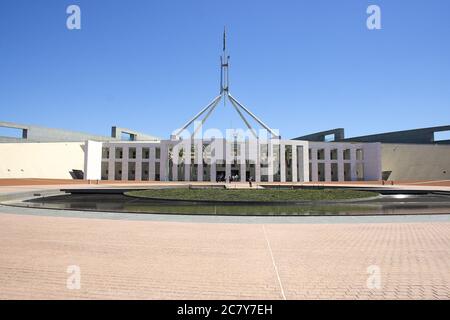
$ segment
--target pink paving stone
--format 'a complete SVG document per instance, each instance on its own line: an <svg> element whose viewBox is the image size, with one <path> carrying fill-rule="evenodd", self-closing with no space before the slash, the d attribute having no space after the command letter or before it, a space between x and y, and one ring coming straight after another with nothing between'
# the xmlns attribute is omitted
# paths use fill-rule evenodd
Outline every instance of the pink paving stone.
<svg viewBox="0 0 450 320"><path fill-rule="evenodd" d="M438 299L448 299L450 290L450 223L324 224L238 224L159 222L53 217L0 214L0 299L250 299L282 299L284 294L287 299ZM69 275L66 271L69 265L78 265L81 269L81 290L70 290L65 287ZM372 265L379 266L381 273L381 290L367 288L367 268Z"/></svg>

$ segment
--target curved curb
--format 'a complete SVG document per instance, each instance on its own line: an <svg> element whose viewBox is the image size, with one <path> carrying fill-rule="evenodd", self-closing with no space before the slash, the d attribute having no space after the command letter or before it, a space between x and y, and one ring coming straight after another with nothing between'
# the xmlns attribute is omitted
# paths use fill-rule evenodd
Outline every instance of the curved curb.
<svg viewBox="0 0 450 320"><path fill-rule="evenodd" d="M12 201L20 201L28 199L41 198L42 198L55 196L67 194L57 189L40 189L42 190L38 190L19 192L9 193L1 195L0 196L0 204L5 204Z"/></svg>
<svg viewBox="0 0 450 320"><path fill-rule="evenodd" d="M205 217L242 218L246 219L259 218L276 218L285 219L294 218L298 219L313 218L355 218L360 217L364 218L381 217L405 217L410 216L410 217L433 216L448 216L449 213L432 212L430 213L417 213L413 214L409 213L397 213L393 214L381 213L374 213L366 214L362 213L340 214L316 214L294 215L262 215L225 214L201 213L197 214L185 213L174 213L166 212L168 213L161 212L155 213L136 211L119 211L96 209L84 209L62 208L40 207L27 206L16 203L11 203L7 204L0 204L0 206L35 210L50 210L66 212L81 212L107 214L123 214L125 215L130 214L140 216L155 216L188 217L198 218Z"/></svg>

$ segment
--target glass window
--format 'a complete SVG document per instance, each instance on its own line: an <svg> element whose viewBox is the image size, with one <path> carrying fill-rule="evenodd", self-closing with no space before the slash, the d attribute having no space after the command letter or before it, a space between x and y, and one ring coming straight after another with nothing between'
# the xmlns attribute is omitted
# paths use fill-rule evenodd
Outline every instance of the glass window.
<svg viewBox="0 0 450 320"><path fill-rule="evenodd" d="M150 152L149 148L143 148L142 151L142 158L145 159L149 159L149 156Z"/></svg>
<svg viewBox="0 0 450 320"><path fill-rule="evenodd" d="M325 151L324 149L320 149L318 150L317 151L317 159L320 160L325 160Z"/></svg>
<svg viewBox="0 0 450 320"><path fill-rule="evenodd" d="M109 147L103 147L102 150L102 158L105 159L109 159Z"/></svg>
<svg viewBox="0 0 450 320"><path fill-rule="evenodd" d="M351 160L351 156L350 153L351 155L350 149L346 149L344 150L343 151L343 159L346 160Z"/></svg>
<svg viewBox="0 0 450 320"><path fill-rule="evenodd" d="M293 181L292 172L292 145L286 145L285 148L285 162L286 174L285 176L286 182L291 182Z"/></svg>
<svg viewBox="0 0 450 320"><path fill-rule="evenodd" d="M364 168L363 163L360 163L356 164L356 172L357 180L362 181L364 180Z"/></svg>
<svg viewBox="0 0 450 320"><path fill-rule="evenodd" d="M260 147L260 163L263 164L268 164L268 145L266 144L261 144Z"/></svg>
<svg viewBox="0 0 450 320"><path fill-rule="evenodd" d="M123 149L120 147L116 147L115 150L115 158L118 159L122 159L123 155Z"/></svg>
<svg viewBox="0 0 450 320"><path fill-rule="evenodd" d="M109 163L107 162L102 162L101 167L101 180L108 180L109 170L108 171Z"/></svg>
<svg viewBox="0 0 450 320"><path fill-rule="evenodd" d="M318 163L318 173L317 171L318 177L318 181L325 181L325 164L323 163Z"/></svg>
<svg viewBox="0 0 450 320"><path fill-rule="evenodd" d="M338 160L338 150L336 149L332 149L330 152L330 159L333 160Z"/></svg>
<svg viewBox="0 0 450 320"><path fill-rule="evenodd" d="M156 162L155 165L155 181L160 181L160 162Z"/></svg>
<svg viewBox="0 0 450 320"><path fill-rule="evenodd" d="M356 160L363 161L361 160L365 160L364 159L363 149L357 149L356 152Z"/></svg>
<svg viewBox="0 0 450 320"><path fill-rule="evenodd" d="M142 163L141 180L146 181L150 180L149 179L149 162L145 162L143 163Z"/></svg>
<svg viewBox="0 0 450 320"><path fill-rule="evenodd" d="M273 181L275 182L279 182L281 181L281 177L280 166L281 165L280 160L280 146L278 143L277 145L273 145Z"/></svg>
<svg viewBox="0 0 450 320"><path fill-rule="evenodd" d="M130 149L129 147L129 159L136 159L136 149L135 147L131 147Z"/></svg>

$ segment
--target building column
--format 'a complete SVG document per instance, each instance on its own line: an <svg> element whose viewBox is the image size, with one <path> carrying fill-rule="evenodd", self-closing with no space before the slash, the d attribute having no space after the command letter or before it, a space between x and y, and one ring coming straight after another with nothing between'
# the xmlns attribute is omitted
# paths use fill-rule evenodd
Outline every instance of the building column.
<svg viewBox="0 0 450 320"><path fill-rule="evenodd" d="M240 182L245 182L246 180L246 146L245 141L241 141L243 142L239 142L238 146L239 144L240 155L238 159L240 166L239 170L240 172Z"/></svg>
<svg viewBox="0 0 450 320"><path fill-rule="evenodd" d="M180 149L178 144L174 144L172 150L172 169L171 167L172 173L172 180L174 181L178 181L178 166L180 162L179 153Z"/></svg>
<svg viewBox="0 0 450 320"><path fill-rule="evenodd" d="M184 165L185 177L185 181L191 181L191 175L190 177L191 169L191 146L189 143L189 148L187 148L187 144L186 143L184 152L185 156Z"/></svg>
<svg viewBox="0 0 450 320"><path fill-rule="evenodd" d="M160 146L160 180L163 181L168 181L169 174L168 171L169 160L168 157L168 143L161 143Z"/></svg>
<svg viewBox="0 0 450 320"><path fill-rule="evenodd" d="M331 182L331 160L330 149L328 146L324 148L325 156L325 166L324 164L325 170L325 181L327 182Z"/></svg>
<svg viewBox="0 0 450 320"><path fill-rule="evenodd" d="M115 147L109 147L109 151L108 168L108 180L115 180Z"/></svg>
<svg viewBox="0 0 450 320"><path fill-rule="evenodd" d="M337 147L338 157L338 179L339 181L343 181L345 180L344 169L344 160L343 153L345 148L341 147Z"/></svg>
<svg viewBox="0 0 450 320"><path fill-rule="evenodd" d="M356 181L357 179L356 156L356 150L355 148L351 148L350 150L351 168L351 179L352 181Z"/></svg>
<svg viewBox="0 0 450 320"><path fill-rule="evenodd" d="M280 152L279 158L280 176L280 182L286 182L286 168L285 149L285 144L280 142L279 146Z"/></svg>
<svg viewBox="0 0 450 320"><path fill-rule="evenodd" d="M268 182L273 182L274 168L274 157L273 146L272 141L269 141L268 144L268 160L269 158L268 165Z"/></svg>
<svg viewBox="0 0 450 320"><path fill-rule="evenodd" d="M300 168L298 168L298 163L297 152L298 146L296 145L292 145L292 182L298 182L298 170L300 170Z"/></svg>
<svg viewBox="0 0 450 320"><path fill-rule="evenodd" d="M84 143L84 180L101 180L102 168L102 142L98 142L89 140Z"/></svg>
<svg viewBox="0 0 450 320"><path fill-rule="evenodd" d="M226 140L224 141L225 145L225 167L226 181L228 180L231 175L231 164L233 160L232 153L232 144Z"/></svg>
<svg viewBox="0 0 450 320"><path fill-rule="evenodd" d="M199 181L203 181L203 140L195 140L196 150L196 154L197 156L196 161L198 165L197 172L197 180Z"/></svg>
<svg viewBox="0 0 450 320"><path fill-rule="evenodd" d="M306 142L303 146L302 150L303 150L302 160L301 165L303 166L302 171L303 169L303 182L308 182L310 178L309 173L309 142Z"/></svg>
<svg viewBox="0 0 450 320"><path fill-rule="evenodd" d="M260 149L260 145L258 140L256 140L255 143L255 149L256 147L255 154L256 158L255 159L255 182L259 183L260 181L261 183L261 171L260 154L261 156Z"/></svg>
<svg viewBox="0 0 450 320"><path fill-rule="evenodd" d="M216 161L215 159L211 159L210 168L210 182L216 182L217 180L217 174Z"/></svg>
<svg viewBox="0 0 450 320"><path fill-rule="evenodd" d="M150 147L149 150L149 181L154 181L155 179L155 172L156 154L155 147Z"/></svg>
<svg viewBox="0 0 450 320"><path fill-rule="evenodd" d="M312 166L311 170L312 175L311 180L313 182L318 182L318 166L317 149L315 148L311 148L311 162Z"/></svg>
<svg viewBox="0 0 450 320"><path fill-rule="evenodd" d="M128 179L128 169L129 147L124 145L122 148L122 170L122 181L127 181Z"/></svg>
<svg viewBox="0 0 450 320"><path fill-rule="evenodd" d="M136 157L135 162L136 160L135 167L135 180L137 181L141 181L142 179L142 147L136 147Z"/></svg>

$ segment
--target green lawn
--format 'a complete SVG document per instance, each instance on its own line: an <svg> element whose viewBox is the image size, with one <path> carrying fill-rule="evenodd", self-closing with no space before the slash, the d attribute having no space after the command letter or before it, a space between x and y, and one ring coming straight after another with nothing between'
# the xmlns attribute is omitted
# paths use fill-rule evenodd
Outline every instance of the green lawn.
<svg viewBox="0 0 450 320"><path fill-rule="evenodd" d="M357 191L345 189L304 190L282 190L270 189L256 190L246 189L240 190L218 189L197 189L176 188L172 189L154 189L134 191L130 191L124 194L131 196L146 198L171 199L177 200L218 201L226 201L230 202L237 201L256 201L260 202L283 201L324 201L343 200L365 198L377 196L378 193L362 191Z"/></svg>

